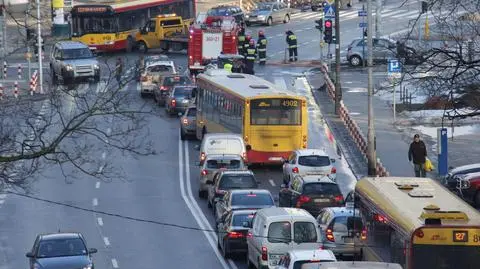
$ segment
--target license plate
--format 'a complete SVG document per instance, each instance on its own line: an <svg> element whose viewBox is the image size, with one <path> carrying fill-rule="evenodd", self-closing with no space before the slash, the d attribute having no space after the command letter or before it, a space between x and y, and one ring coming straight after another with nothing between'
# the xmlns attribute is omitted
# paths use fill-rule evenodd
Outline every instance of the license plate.
<svg viewBox="0 0 480 269"><path fill-rule="evenodd" d="M314 201L318 203L324 202L328 202L331 200L329 199L315 199Z"/></svg>
<svg viewBox="0 0 480 269"><path fill-rule="evenodd" d="M272 161L281 161L282 159L282 157L270 157L269 160Z"/></svg>

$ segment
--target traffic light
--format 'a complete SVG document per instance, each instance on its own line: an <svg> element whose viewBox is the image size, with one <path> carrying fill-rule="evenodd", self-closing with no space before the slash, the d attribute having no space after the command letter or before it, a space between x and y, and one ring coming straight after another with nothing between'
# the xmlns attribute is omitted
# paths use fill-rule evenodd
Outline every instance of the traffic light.
<svg viewBox="0 0 480 269"><path fill-rule="evenodd" d="M324 24L324 41L329 44L332 43L333 37L333 25L332 20L326 20Z"/></svg>
<svg viewBox="0 0 480 269"><path fill-rule="evenodd" d="M323 31L323 19L318 19L320 20L315 20L315 23L318 24L314 27L317 29L321 31Z"/></svg>
<svg viewBox="0 0 480 269"><path fill-rule="evenodd" d="M427 13L428 11L428 3L426 1L422 1L421 4L421 14Z"/></svg>

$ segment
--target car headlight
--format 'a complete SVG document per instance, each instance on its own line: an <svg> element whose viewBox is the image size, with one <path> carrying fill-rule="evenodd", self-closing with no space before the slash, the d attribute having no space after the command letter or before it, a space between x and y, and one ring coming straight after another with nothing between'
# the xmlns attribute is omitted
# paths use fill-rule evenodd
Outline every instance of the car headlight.
<svg viewBox="0 0 480 269"><path fill-rule="evenodd" d="M73 70L73 66L71 65L66 65L65 67L67 71L72 71Z"/></svg>
<svg viewBox="0 0 480 269"><path fill-rule="evenodd" d="M246 15L244 16L248 19L250 16L251 15Z"/></svg>
<svg viewBox="0 0 480 269"><path fill-rule="evenodd" d="M94 69L99 69L100 68L98 64L94 64Z"/></svg>
<svg viewBox="0 0 480 269"><path fill-rule="evenodd" d="M82 268L85 269L92 269L92 264L91 264L89 265L88 265Z"/></svg>

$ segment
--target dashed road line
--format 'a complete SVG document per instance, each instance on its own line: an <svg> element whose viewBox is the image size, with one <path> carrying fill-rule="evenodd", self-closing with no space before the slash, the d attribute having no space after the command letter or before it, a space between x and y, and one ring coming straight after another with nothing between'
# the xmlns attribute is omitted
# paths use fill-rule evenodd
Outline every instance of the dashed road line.
<svg viewBox="0 0 480 269"><path fill-rule="evenodd" d="M102 155L102 159L106 159L106 152L103 152Z"/></svg>
<svg viewBox="0 0 480 269"><path fill-rule="evenodd" d="M111 259L112 267L114 268L118 268L118 266L119 268L118 263L116 259Z"/></svg>
<svg viewBox="0 0 480 269"><path fill-rule="evenodd" d="M269 179L270 184L274 187L276 186L275 182L271 179Z"/></svg>
<svg viewBox="0 0 480 269"><path fill-rule="evenodd" d="M107 247L110 246L110 242L108 238L109 237L104 237L103 239L104 243Z"/></svg>
<svg viewBox="0 0 480 269"><path fill-rule="evenodd" d="M112 131L111 128L107 128L106 134L109 135L110 135Z"/></svg>
<svg viewBox="0 0 480 269"><path fill-rule="evenodd" d="M100 184L101 184L99 180L98 182L96 182L95 188L98 189L100 188Z"/></svg>
<svg viewBox="0 0 480 269"><path fill-rule="evenodd" d="M94 198L92 202L93 206L98 206L98 199L96 198Z"/></svg>
<svg viewBox="0 0 480 269"><path fill-rule="evenodd" d="M103 220L101 217L98 217L97 220L97 222L99 226L103 226L104 225Z"/></svg>

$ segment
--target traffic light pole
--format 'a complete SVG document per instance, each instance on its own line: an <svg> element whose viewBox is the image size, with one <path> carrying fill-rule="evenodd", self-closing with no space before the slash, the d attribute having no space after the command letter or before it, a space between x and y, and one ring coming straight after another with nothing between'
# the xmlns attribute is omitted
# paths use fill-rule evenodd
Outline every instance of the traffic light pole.
<svg viewBox="0 0 480 269"><path fill-rule="evenodd" d="M39 79L40 93L42 94L44 93L43 88L43 61L42 57L43 57L42 43L43 41L41 35L41 20L40 15L41 17L40 8L40 1L36 0L37 10L37 28L38 34L37 32L38 57L39 68L38 69L39 75Z"/></svg>
<svg viewBox="0 0 480 269"><path fill-rule="evenodd" d="M339 5L340 0L335 0L335 38L336 36L335 47L336 70L335 75L336 73L335 84L335 112L338 116L339 113L340 107L340 102L342 98L342 91L340 81L340 28Z"/></svg>
<svg viewBox="0 0 480 269"><path fill-rule="evenodd" d="M372 0L367 0L367 45L368 61L367 65L368 73L368 124L367 147L368 173L369 176L376 176L376 147L374 123L373 96L373 78L372 74L373 56L373 27Z"/></svg>

